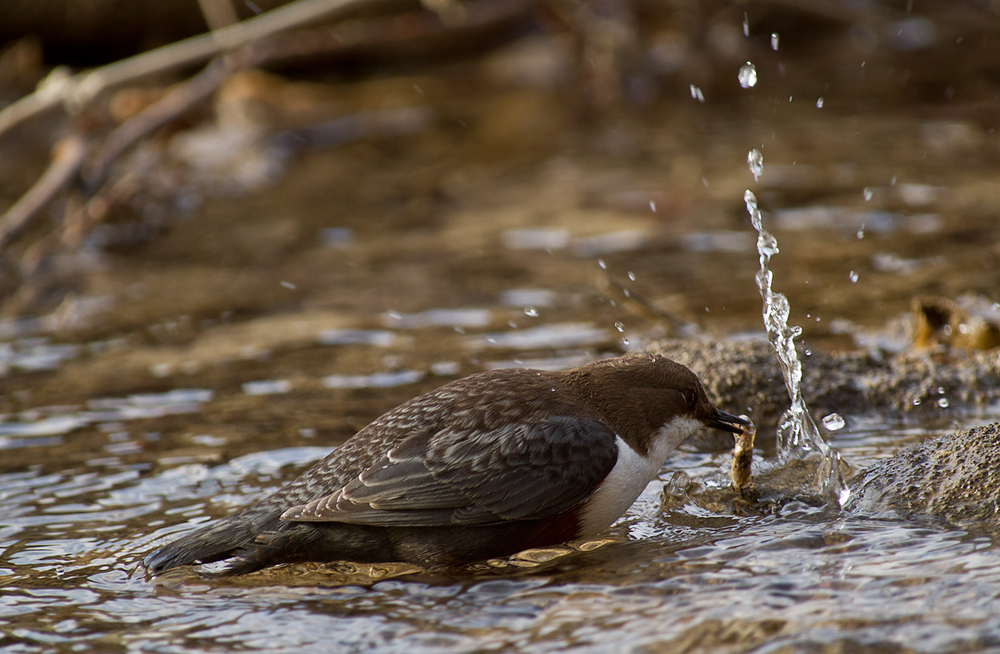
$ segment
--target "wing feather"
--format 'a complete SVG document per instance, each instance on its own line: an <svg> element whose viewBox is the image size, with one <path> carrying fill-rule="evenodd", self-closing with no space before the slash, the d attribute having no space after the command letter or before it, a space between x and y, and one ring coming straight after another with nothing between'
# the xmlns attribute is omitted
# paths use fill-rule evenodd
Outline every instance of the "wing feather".
<svg viewBox="0 0 1000 654"><path fill-rule="evenodd" d="M296 521L337 522L383 526L427 526L496 524L505 521L545 518L562 512L584 500L610 471L618 458L614 432L594 419L552 415L538 422L508 425L494 431L446 430L429 435L419 434L403 440L382 459L336 492L286 511L281 518Z"/></svg>

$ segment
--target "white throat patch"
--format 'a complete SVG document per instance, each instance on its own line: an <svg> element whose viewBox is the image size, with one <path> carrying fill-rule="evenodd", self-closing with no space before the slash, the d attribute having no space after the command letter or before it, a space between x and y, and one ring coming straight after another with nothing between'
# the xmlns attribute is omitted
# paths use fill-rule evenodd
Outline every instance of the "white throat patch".
<svg viewBox="0 0 1000 654"><path fill-rule="evenodd" d="M580 536L590 536L604 530L627 511L651 480L655 478L668 457L681 442L701 425L699 421L683 417L675 417L660 428L652 438L647 456L634 450L620 437L616 437L618 452L617 462L609 474L593 493L583 508L580 518Z"/></svg>

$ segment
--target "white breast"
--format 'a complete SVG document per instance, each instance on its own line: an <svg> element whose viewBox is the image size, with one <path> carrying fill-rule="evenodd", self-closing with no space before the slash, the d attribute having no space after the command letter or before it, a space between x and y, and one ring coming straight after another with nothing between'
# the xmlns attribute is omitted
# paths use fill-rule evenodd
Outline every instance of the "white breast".
<svg viewBox="0 0 1000 654"><path fill-rule="evenodd" d="M617 436L618 456L616 464L604 481L598 486L582 509L579 536L590 536L604 530L625 513L651 480L655 478L668 457L679 444L700 426L699 422L690 418L677 417L664 425L654 436L647 456L634 450L621 438Z"/></svg>

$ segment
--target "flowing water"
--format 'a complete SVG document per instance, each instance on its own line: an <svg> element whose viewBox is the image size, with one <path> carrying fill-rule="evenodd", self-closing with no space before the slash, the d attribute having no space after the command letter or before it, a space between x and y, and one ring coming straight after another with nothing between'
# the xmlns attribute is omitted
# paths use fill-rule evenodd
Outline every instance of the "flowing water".
<svg viewBox="0 0 1000 654"><path fill-rule="evenodd" d="M373 418L421 392L478 370L524 365L564 369L665 336L774 340L786 366L792 408L783 430L755 416L753 406L720 408L752 416L759 426L757 458L781 466L805 452L840 455L858 470L926 438L998 418L998 411L927 402L903 415L851 410L817 424L801 399L798 372L814 349L863 348L879 359L905 349L909 305L922 294L1000 302L998 146L994 114L963 98L981 88L958 83L954 103L922 102L915 92L878 101L845 95L883 69L851 59L847 84L819 85L798 67L756 57L740 100L728 103L708 84L639 109L580 119L559 94L527 88L492 91L469 82L486 74L463 67L337 86L343 107L427 106L440 122L420 135L364 142L261 165L262 151L236 160L285 174L269 188L245 188L202 171L185 182L181 200L166 207L150 190L142 221L111 221L94 234L88 247L57 257L24 287L9 288L0 333L0 651L6 652L758 652L1000 652L1000 549L990 536L932 521L856 513L795 501L764 514L702 506L696 494L728 485L730 449L686 443L621 521L599 538L439 575L402 566L298 565L233 579L204 578L183 569L149 580L139 564L143 556L182 532L246 505L291 479ZM751 162L759 179L743 210L748 148L767 155ZM835 458L822 476L830 495L844 497ZM782 257L760 224L761 207L782 244ZM755 277L759 280L770 335L762 331ZM795 46L794 34L782 34L780 56ZM733 87L744 55L725 72ZM770 290L772 270L787 298Z"/></svg>
<svg viewBox="0 0 1000 654"><path fill-rule="evenodd" d="M785 463L792 458L804 458L814 451L818 451L823 460L819 470L819 491L841 507L848 501L850 492L843 474L841 455L824 441L802 395L802 366L795 348L795 338L802 334L801 327L788 325L790 308L786 295L772 291L772 274L769 268L770 259L779 252L775 237L763 227L763 217L754 194L748 189L744 197L752 225L758 233L757 246L761 267L755 278L763 303L762 311L765 329L777 356L791 403L781 417L778 425L777 446L779 460ZM762 170L762 159L758 151L754 150L750 153L751 168L756 179Z"/></svg>

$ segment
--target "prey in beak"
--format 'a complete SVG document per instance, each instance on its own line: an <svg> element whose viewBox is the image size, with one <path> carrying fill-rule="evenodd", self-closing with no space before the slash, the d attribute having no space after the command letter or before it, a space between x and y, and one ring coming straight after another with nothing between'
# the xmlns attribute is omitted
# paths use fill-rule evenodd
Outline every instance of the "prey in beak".
<svg viewBox="0 0 1000 654"><path fill-rule="evenodd" d="M736 441L731 471L732 486L738 493L743 494L751 479L752 453L756 428L750 420L744 416L735 416L716 409L715 413L710 416L705 422L706 426L732 433Z"/></svg>

